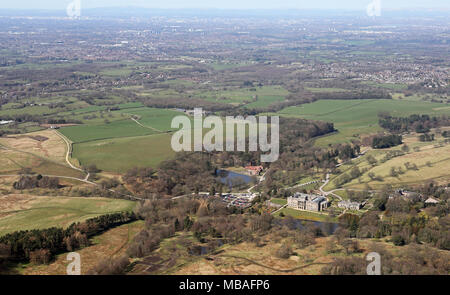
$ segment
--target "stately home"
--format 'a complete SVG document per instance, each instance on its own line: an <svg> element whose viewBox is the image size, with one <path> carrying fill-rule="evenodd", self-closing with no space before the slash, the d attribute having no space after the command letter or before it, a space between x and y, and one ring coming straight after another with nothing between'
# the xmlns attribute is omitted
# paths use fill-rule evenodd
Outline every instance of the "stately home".
<svg viewBox="0 0 450 295"><path fill-rule="evenodd" d="M353 210L360 210L362 208L362 204L358 202L352 202L348 200L345 200L338 203L338 207L341 208Z"/></svg>
<svg viewBox="0 0 450 295"><path fill-rule="evenodd" d="M326 208L328 207L328 201L325 197L318 195L298 193L297 192L294 196L288 197L287 202L289 208L291 208L299 210L318 211L322 211Z"/></svg>

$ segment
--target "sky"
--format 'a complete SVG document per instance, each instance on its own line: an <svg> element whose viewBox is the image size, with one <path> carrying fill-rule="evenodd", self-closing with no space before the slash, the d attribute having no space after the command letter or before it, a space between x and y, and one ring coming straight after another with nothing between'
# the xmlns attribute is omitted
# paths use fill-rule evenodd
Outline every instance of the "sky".
<svg viewBox="0 0 450 295"><path fill-rule="evenodd" d="M275 0L178 0L81 0L82 8L113 7L127 7L131 6L151 8L167 8L171 9L194 8L202 8L207 9L211 8L226 9L325 9L336 10L334 9L356 10L363 9L374 0ZM65 9L72 0L0 0L0 9ZM450 0L381 0L383 9L405 9L432 8L443 8L450 9Z"/></svg>

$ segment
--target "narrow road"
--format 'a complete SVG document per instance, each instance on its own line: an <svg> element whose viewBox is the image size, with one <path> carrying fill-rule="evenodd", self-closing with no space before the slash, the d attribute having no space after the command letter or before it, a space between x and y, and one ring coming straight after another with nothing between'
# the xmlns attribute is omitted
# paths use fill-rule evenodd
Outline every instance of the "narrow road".
<svg viewBox="0 0 450 295"><path fill-rule="evenodd" d="M72 148L72 143L62 134L56 130L55 129L55 133L66 143L67 148L66 159L66 163L73 169L81 172L86 173L84 170L77 167L73 165L70 161L71 154ZM86 182L87 182L90 176L90 173L88 172L84 180Z"/></svg>
<svg viewBox="0 0 450 295"><path fill-rule="evenodd" d="M323 188L329 183L330 177L329 173L326 174L326 179L323 184L319 189L321 193L326 195L326 192L323 191Z"/></svg>
<svg viewBox="0 0 450 295"><path fill-rule="evenodd" d="M163 133L164 132L160 130L150 126L146 126L142 124L138 121L135 118L131 117L131 121L132 119L135 123L144 128L150 129L159 133Z"/></svg>
<svg viewBox="0 0 450 295"><path fill-rule="evenodd" d="M271 213L272 215L283 209L287 207L287 204L284 205L273 212Z"/></svg>
<svg viewBox="0 0 450 295"><path fill-rule="evenodd" d="M259 183L251 187L246 191L250 194L252 189L254 188L265 180L265 175L266 175L268 171L267 171L260 177L259 182Z"/></svg>
<svg viewBox="0 0 450 295"><path fill-rule="evenodd" d="M322 194L326 196L330 195L330 194L337 198L341 201L343 201L342 197L334 193L335 190L329 191L327 192L322 189L329 183L330 179L330 175L331 174L327 173L325 182L324 183L319 189Z"/></svg>
<svg viewBox="0 0 450 295"><path fill-rule="evenodd" d="M285 190L297 188L305 186L312 184L318 183L322 181L318 180L315 180L317 181L312 181L305 183L296 185L291 187L283 188Z"/></svg>

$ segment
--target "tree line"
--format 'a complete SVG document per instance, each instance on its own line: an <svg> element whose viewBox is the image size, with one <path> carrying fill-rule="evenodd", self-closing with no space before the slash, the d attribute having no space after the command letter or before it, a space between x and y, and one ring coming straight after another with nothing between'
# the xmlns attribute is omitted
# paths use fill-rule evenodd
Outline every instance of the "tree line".
<svg viewBox="0 0 450 295"><path fill-rule="evenodd" d="M36 188L41 188L58 189L59 187L59 180L58 178L43 176L39 174L40 175L34 176L28 176L24 175L20 176L19 180L13 183L13 188L17 190L31 189Z"/></svg>
<svg viewBox="0 0 450 295"><path fill-rule="evenodd" d="M381 127L394 133L402 133L409 132L413 131L419 133L425 133L429 132L431 128L435 128L445 126L450 126L450 119L446 116L437 117L435 116L413 114L408 117L394 117L387 114L379 114L379 124Z"/></svg>
<svg viewBox="0 0 450 295"><path fill-rule="evenodd" d="M72 251L89 245L89 238L99 234L104 231L122 224L137 220L137 216L132 212L123 212L104 215L89 219L81 223L73 223L67 229L54 227L46 229L19 231L13 232L0 237L0 247L6 255L3 258L7 260L18 261L30 261L38 264L47 263L51 261L55 254L67 251Z"/></svg>

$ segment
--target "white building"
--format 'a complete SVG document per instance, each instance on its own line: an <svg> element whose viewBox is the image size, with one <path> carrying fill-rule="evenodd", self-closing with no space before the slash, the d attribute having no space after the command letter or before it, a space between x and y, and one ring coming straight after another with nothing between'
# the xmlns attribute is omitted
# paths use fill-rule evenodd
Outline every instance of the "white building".
<svg viewBox="0 0 450 295"><path fill-rule="evenodd" d="M10 121L0 120L0 125L4 125L9 124L14 122L15 121Z"/></svg>

